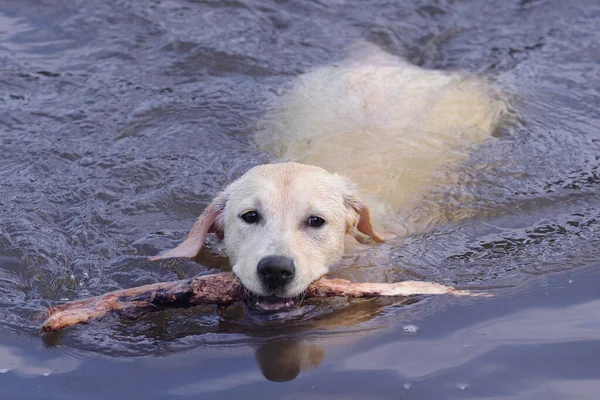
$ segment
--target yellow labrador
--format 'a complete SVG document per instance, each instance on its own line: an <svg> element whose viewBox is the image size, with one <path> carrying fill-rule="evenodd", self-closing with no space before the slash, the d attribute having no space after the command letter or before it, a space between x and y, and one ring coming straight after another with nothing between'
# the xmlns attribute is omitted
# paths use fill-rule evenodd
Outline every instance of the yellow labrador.
<svg viewBox="0 0 600 400"><path fill-rule="evenodd" d="M407 212L417 203L425 188L435 182L437 172L465 158L472 146L488 138L503 114L504 107L483 79L447 72L425 70L375 48L368 48L335 67L320 68L299 78L277 107L269 111L261 124L257 138L258 145L276 155L283 163L257 166L224 189L211 203L193 226L186 240L174 249L152 258L195 257L203 245L206 235L212 232L224 239L226 251L235 272L247 289L260 297L256 305L265 310L277 310L294 304L293 298L300 295L312 281L325 274L338 263L345 249L345 236L348 232L361 243L383 242L383 237L375 231L374 225L396 231L401 230L398 225L383 223L393 221L400 211ZM357 187L369 195L369 207L358 192Z"/></svg>
<svg viewBox="0 0 600 400"><path fill-rule="evenodd" d="M230 185L214 199L194 225L187 239L177 247L153 259L177 257L195 257L201 248L208 233L214 233L224 238L227 255L232 263L234 272L251 292L263 296L275 296L282 299L290 299L302 293L312 281L327 273L339 260L344 250L344 235L349 232L362 242L370 241L381 242L381 237L373 230L367 206L357 195L355 185L344 176L329 173L322 168L294 163L258 165ZM270 301L277 304L264 304L262 308L276 308L281 303Z"/></svg>

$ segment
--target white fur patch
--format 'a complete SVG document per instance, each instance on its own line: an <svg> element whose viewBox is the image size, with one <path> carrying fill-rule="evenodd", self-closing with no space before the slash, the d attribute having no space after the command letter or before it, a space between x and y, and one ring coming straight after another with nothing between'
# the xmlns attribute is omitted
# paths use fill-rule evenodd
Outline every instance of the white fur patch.
<svg viewBox="0 0 600 400"><path fill-rule="evenodd" d="M350 177L367 197L377 226L394 230L402 229L389 223L396 220L398 209L407 215L417 206L428 188L448 178L447 168L466 159L473 146L488 140L506 112L506 105L483 77L469 76L463 73L426 70L370 46L335 67L322 67L299 77L292 88L262 120L256 139L259 147L273 154L281 161L291 161L320 166L331 172L340 172Z"/></svg>

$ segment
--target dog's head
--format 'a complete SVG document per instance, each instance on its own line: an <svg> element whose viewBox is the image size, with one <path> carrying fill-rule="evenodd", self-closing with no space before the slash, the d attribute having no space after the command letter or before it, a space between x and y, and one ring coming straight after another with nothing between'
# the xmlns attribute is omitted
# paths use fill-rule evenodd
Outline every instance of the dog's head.
<svg viewBox="0 0 600 400"><path fill-rule="evenodd" d="M177 257L195 258L201 248L208 233L214 233L225 241L226 252L233 266L233 270L247 289L261 299L256 302L264 310L283 308L291 303L290 299L302 293L310 283L328 272L339 260L344 250L344 235L349 232L360 242L382 242L381 237L374 231L367 206L357 195L355 185L343 176L329 173L322 168L294 163L260 165L253 168L219 194L204 211L192 228L186 240L174 249L152 258L152 260Z"/></svg>

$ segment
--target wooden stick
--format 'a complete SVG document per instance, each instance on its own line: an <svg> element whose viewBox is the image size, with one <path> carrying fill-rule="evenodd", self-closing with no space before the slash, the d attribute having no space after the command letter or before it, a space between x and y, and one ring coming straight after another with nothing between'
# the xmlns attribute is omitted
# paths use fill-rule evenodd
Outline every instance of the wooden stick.
<svg viewBox="0 0 600 400"><path fill-rule="evenodd" d="M124 312L131 310L152 310L170 307L187 307L202 304L213 304L224 306L244 299L245 290L238 278L232 273L220 273L179 281L159 283L115 291L92 298L68 302L48 309L48 317L41 327L44 332L56 331L69 326L86 323L104 316L111 311ZM422 294L478 295L465 291L459 291L447 286L428 282L408 281L397 283L355 283L342 279L334 279L320 278L309 286L306 292L306 298L344 296L355 298L363 298L383 296L408 296Z"/></svg>

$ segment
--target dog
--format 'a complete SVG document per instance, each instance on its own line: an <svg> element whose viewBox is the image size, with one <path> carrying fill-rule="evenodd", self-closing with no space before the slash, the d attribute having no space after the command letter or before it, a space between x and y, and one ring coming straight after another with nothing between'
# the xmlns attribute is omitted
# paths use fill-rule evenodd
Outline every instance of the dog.
<svg viewBox="0 0 600 400"><path fill-rule="evenodd" d="M340 261L347 245L346 233L364 245L378 244L408 230L402 224L402 215L409 214L436 180L447 180L449 167L466 159L473 147L487 140L500 123L507 107L485 79L460 73L426 70L368 45L338 65L320 68L299 77L289 91L262 119L256 137L257 145L277 157L280 163L256 166L225 188L208 206L193 226L186 240L175 248L150 259L154 260L177 257L194 258L202 247L207 234L213 233L223 240L234 271L248 291L257 297L256 306L265 312L292 307L310 283L327 273ZM369 195L368 202L361 192Z"/></svg>

